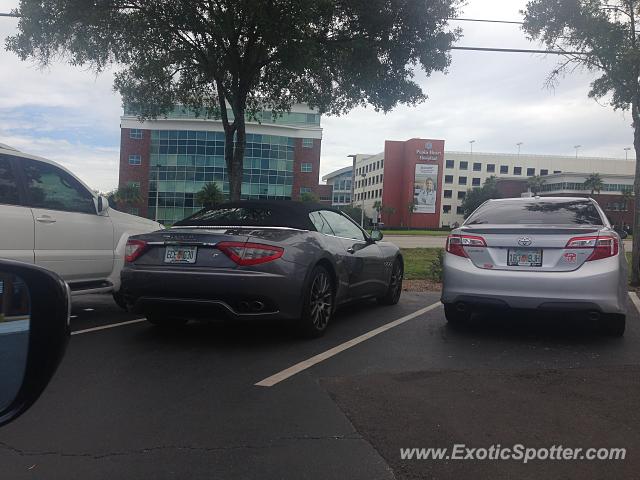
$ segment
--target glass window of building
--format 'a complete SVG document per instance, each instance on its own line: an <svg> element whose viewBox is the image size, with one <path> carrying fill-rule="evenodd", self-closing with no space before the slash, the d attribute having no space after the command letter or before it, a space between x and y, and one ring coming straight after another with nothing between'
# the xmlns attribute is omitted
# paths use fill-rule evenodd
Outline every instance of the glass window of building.
<svg viewBox="0 0 640 480"><path fill-rule="evenodd" d="M452 184L453 182L453 175L445 175L445 180L444 178L445 184Z"/></svg>
<svg viewBox="0 0 640 480"><path fill-rule="evenodd" d="M459 166L460 170L467 170L468 168L468 162L466 161L460 161L460 162Z"/></svg>
<svg viewBox="0 0 640 480"><path fill-rule="evenodd" d="M522 167L516 166L514 169L513 174L516 175L521 175L522 173Z"/></svg>
<svg viewBox="0 0 640 480"><path fill-rule="evenodd" d="M443 205L443 213L447 214L451 212L451 205Z"/></svg>
<svg viewBox="0 0 640 480"><path fill-rule="evenodd" d="M300 187L300 194L311 193L312 191L313 190L309 187Z"/></svg>
<svg viewBox="0 0 640 480"><path fill-rule="evenodd" d="M129 163L129 165L141 165L141 156L139 155L129 155L128 161Z"/></svg>
<svg viewBox="0 0 640 480"><path fill-rule="evenodd" d="M541 169L540 171L540 175L543 176L549 175L548 174L548 169Z"/></svg>
<svg viewBox="0 0 640 480"><path fill-rule="evenodd" d="M306 173L308 173L312 172L312 163L301 163L301 172Z"/></svg>
<svg viewBox="0 0 640 480"><path fill-rule="evenodd" d="M303 138L302 140L302 144L303 148L313 148L314 144L314 140L311 138Z"/></svg>
<svg viewBox="0 0 640 480"><path fill-rule="evenodd" d="M535 174L535 168L527 168L527 176L534 176Z"/></svg>
<svg viewBox="0 0 640 480"><path fill-rule="evenodd" d="M131 207L130 209L129 207L129 211L128 213L132 215L139 215L139 208L135 207Z"/></svg>
<svg viewBox="0 0 640 480"><path fill-rule="evenodd" d="M140 129L130 129L129 132L129 137L132 139L142 139L143 137L143 131Z"/></svg>
<svg viewBox="0 0 640 480"><path fill-rule="evenodd" d="M461 206L457 206L456 209L456 213L459 215L464 215L464 208Z"/></svg>
<svg viewBox="0 0 640 480"><path fill-rule="evenodd" d="M464 191L459 191L457 194L457 198L460 199L464 199L466 195L466 192Z"/></svg>
<svg viewBox="0 0 640 480"><path fill-rule="evenodd" d="M496 165L494 164L487 164L486 169L487 172L490 173L494 173Z"/></svg>
<svg viewBox="0 0 640 480"><path fill-rule="evenodd" d="M500 174L508 174L509 172L509 167L506 165L501 165L500 168Z"/></svg>
<svg viewBox="0 0 640 480"><path fill-rule="evenodd" d="M466 185L467 183L467 177L465 176L460 176L459 179L459 185Z"/></svg>
<svg viewBox="0 0 640 480"><path fill-rule="evenodd" d="M446 160L446 168L449 169L453 169L454 167L454 160Z"/></svg>
<svg viewBox="0 0 640 480"><path fill-rule="evenodd" d="M554 172L552 173L557 174L562 173L562 171L558 170L554 170Z"/></svg>
<svg viewBox="0 0 640 480"><path fill-rule="evenodd" d="M452 190L444 190L444 198L452 198Z"/></svg>
<svg viewBox="0 0 640 480"><path fill-rule="evenodd" d="M481 171L481 167L482 167L481 163L476 162L474 163L473 164L473 171Z"/></svg>
<svg viewBox="0 0 640 480"><path fill-rule="evenodd" d="M141 184L141 182L139 181L129 181L128 184L131 188L132 187L140 188Z"/></svg>
<svg viewBox="0 0 640 480"><path fill-rule="evenodd" d="M480 186L481 179L479 178L473 178L472 181L472 186Z"/></svg>

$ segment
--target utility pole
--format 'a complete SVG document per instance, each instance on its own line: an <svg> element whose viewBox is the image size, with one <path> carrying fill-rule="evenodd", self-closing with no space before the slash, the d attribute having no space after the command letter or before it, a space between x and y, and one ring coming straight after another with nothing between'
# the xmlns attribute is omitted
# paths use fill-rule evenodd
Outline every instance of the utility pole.
<svg viewBox="0 0 640 480"><path fill-rule="evenodd" d="M573 147L576 151L575 156L576 154L576 160L578 157L578 150L583 146L581 145L576 145Z"/></svg>
<svg viewBox="0 0 640 480"><path fill-rule="evenodd" d="M364 191L362 191L361 194L361 201L362 199L361 208L361 226L364 230L364 199L365 201ZM364 186L367 175L363 172L361 176L363 180L363 188Z"/></svg>

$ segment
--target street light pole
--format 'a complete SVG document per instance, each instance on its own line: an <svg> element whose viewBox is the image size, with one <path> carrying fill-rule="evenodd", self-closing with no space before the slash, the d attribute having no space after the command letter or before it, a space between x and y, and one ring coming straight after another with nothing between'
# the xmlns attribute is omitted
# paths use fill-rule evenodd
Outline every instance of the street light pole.
<svg viewBox="0 0 640 480"><path fill-rule="evenodd" d="M519 159L521 151L521 147L523 144L523 142L519 142L516 144L518 149L517 153L518 159Z"/></svg>
<svg viewBox="0 0 640 480"><path fill-rule="evenodd" d="M583 146L581 145L575 145L574 148L576 151L576 160L578 157L578 150Z"/></svg>
<svg viewBox="0 0 640 480"><path fill-rule="evenodd" d="M630 147L626 147L624 148L625 152L625 160L628 161L628 154L631 149Z"/></svg>
<svg viewBox="0 0 640 480"><path fill-rule="evenodd" d="M470 147L470 151L472 157L473 154L473 144L477 141L475 140L471 140L469 141Z"/></svg>

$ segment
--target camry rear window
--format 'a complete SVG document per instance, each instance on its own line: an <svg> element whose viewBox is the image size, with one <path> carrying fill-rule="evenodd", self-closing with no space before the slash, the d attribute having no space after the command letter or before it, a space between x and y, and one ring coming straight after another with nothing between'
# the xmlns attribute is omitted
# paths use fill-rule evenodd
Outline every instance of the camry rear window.
<svg viewBox="0 0 640 480"><path fill-rule="evenodd" d="M481 207L472 214L465 223L466 225L489 224L532 224L555 225L603 225L602 219L596 208L591 202L579 201L548 201L501 201L488 203Z"/></svg>
<svg viewBox="0 0 640 480"><path fill-rule="evenodd" d="M270 208L240 207L228 208L205 209L185 219L175 223L176 226L183 225L205 225L228 226L272 226L274 223L273 212Z"/></svg>

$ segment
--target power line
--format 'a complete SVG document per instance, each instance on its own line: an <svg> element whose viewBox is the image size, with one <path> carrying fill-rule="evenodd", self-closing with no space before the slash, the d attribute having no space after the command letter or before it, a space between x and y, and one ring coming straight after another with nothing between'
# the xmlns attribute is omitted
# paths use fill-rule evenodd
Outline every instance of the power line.
<svg viewBox="0 0 640 480"><path fill-rule="evenodd" d="M515 53L527 53L544 54L567 55L584 55L587 53L583 52L566 51L558 50L549 50L527 49L515 49L503 48L481 47L453 46L449 48L452 50L479 51L490 52Z"/></svg>
<svg viewBox="0 0 640 480"><path fill-rule="evenodd" d="M495 23L510 24L516 24L521 25L525 23L521 21L496 20L490 19L479 19L469 18L451 17L453 18L448 18L448 20L458 21L475 22Z"/></svg>

